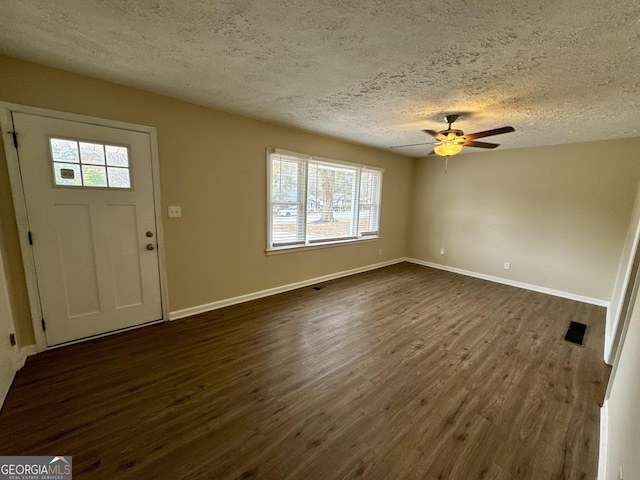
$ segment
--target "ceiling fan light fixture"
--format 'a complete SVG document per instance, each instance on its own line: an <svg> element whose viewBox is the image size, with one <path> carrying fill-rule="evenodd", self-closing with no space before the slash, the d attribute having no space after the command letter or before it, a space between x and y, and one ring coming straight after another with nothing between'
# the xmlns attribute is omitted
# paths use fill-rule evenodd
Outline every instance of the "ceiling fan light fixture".
<svg viewBox="0 0 640 480"><path fill-rule="evenodd" d="M427 129L421 130L437 141L395 146L389 148L408 147L422 145L437 145L432 153L447 157L455 155L461 152L464 146L487 149L497 148L500 144L476 141L477 139L516 131L513 127L509 126L487 130L465 135L462 130L452 128L452 124L458 119L458 115L454 114L445 116L445 122L448 123L448 128L439 132Z"/></svg>
<svg viewBox="0 0 640 480"><path fill-rule="evenodd" d="M458 154L462 150L463 146L459 143L447 142L437 146L433 149L437 155L444 156L450 156Z"/></svg>

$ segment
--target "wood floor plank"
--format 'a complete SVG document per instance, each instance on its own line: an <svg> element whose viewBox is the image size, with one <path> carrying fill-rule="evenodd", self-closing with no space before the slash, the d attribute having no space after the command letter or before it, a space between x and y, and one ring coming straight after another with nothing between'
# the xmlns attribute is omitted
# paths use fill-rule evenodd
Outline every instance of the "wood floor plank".
<svg viewBox="0 0 640 480"><path fill-rule="evenodd" d="M184 319L85 342L32 356L17 375L0 414L0 454L43 455L73 455L74 478L315 479L413 479L488 480L595 479L598 448L599 412L610 370L603 362L604 308L405 263L325 283L322 290L306 288ZM562 341L571 319L589 325L585 348Z"/></svg>

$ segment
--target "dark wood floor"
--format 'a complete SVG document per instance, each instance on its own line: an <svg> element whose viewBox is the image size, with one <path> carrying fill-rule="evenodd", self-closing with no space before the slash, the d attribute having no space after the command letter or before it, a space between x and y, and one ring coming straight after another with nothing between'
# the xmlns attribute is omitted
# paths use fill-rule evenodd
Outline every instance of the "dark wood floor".
<svg viewBox="0 0 640 480"><path fill-rule="evenodd" d="M326 283L323 290L307 288L169 323L157 325L43 353L29 359L17 376L0 415L0 454L72 455L75 479L350 479L596 479L600 407L610 370L602 361L604 316L602 308L410 264L402 264ZM571 319L590 325L585 349L561 340Z"/></svg>

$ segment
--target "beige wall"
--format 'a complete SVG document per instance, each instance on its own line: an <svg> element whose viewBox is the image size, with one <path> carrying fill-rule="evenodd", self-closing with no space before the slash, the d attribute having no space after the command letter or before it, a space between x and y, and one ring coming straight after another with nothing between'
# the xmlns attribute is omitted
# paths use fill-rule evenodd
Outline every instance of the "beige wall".
<svg viewBox="0 0 640 480"><path fill-rule="evenodd" d="M464 154L451 159L445 174L443 158L432 157L416 160L276 125L224 113L158 95L0 56L0 100L153 126L158 129L163 208L170 301L170 309L174 311L405 256L603 300L610 300L640 174L640 162L635 161L640 139ZM269 256L265 256L265 148L274 147L385 168L380 242ZM34 342L4 156L0 149L0 230L5 251L7 275L21 346ZM182 205L182 219L166 219L166 205ZM511 261L512 270L502 270L503 261ZM254 196L242 197L247 188ZM440 247L446 250L445 256L439 256Z"/></svg>
<svg viewBox="0 0 640 480"><path fill-rule="evenodd" d="M432 157L417 160L414 179L409 256L421 260L606 301L610 299L629 223L640 173L640 164L637 153L640 149L640 138L622 140L464 154L450 159L447 173L442 158ZM504 261L511 261L511 270L503 270ZM445 256L438 254L441 248L445 248Z"/></svg>
<svg viewBox="0 0 640 480"><path fill-rule="evenodd" d="M412 159L296 130L221 112L138 90L0 56L0 100L157 127L158 135L170 308L174 311L329 274L406 256L411 177L413 168ZM271 256L265 256L266 168L265 149L275 147L330 158L367 164L385 169L381 220L380 241ZM0 152L0 226L6 251L8 278L18 322L17 328L21 346L34 342L33 338L3 148ZM183 215L181 219L166 218L167 205L181 205Z"/></svg>

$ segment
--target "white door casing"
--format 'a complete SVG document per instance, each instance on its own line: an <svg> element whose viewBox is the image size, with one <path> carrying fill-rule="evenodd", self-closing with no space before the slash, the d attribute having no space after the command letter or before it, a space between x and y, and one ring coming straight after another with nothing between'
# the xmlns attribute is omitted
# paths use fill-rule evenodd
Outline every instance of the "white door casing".
<svg viewBox="0 0 640 480"><path fill-rule="evenodd" d="M5 276L4 265L1 248L0 251L0 409L13 380L15 373L20 366L18 349L17 345L11 345L10 335L14 334L12 313Z"/></svg>
<svg viewBox="0 0 640 480"><path fill-rule="evenodd" d="M39 349L167 318L166 285L163 256L158 249L147 250L146 245L162 247L162 231L159 212L157 153L155 142L155 129L116 122L7 104L3 104L3 129L22 248L34 327ZM132 182L132 189L112 189L93 187L61 187L54 184L49 142L52 137L68 138L99 143L127 146L129 150ZM6 136L7 110L12 118L13 128L19 140L17 154L8 149ZM26 229L32 232L33 247L26 240ZM45 319L47 330L43 334L39 317ZM12 155L21 175L16 182L16 165L12 165Z"/></svg>

